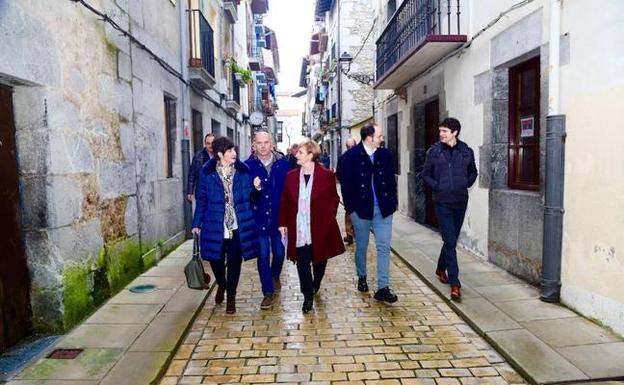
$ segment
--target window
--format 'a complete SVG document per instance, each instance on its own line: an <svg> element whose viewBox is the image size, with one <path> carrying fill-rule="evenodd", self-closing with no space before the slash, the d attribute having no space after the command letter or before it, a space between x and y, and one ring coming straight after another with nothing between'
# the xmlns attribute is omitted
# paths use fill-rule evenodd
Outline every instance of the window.
<svg viewBox="0 0 624 385"><path fill-rule="evenodd" d="M165 95L164 98L166 142L167 162L166 177L169 178L173 177L173 165L176 136L176 101L172 97Z"/></svg>
<svg viewBox="0 0 624 385"><path fill-rule="evenodd" d="M227 127L227 136L230 140L234 141L234 132L232 128L231 127Z"/></svg>
<svg viewBox="0 0 624 385"><path fill-rule="evenodd" d="M221 127L219 122L215 120L212 120L211 123L212 131L211 131L216 137L221 136Z"/></svg>
<svg viewBox="0 0 624 385"><path fill-rule="evenodd" d="M201 150L204 146L203 141L203 133L202 114L196 110L192 110L192 125L193 145L193 149L195 153Z"/></svg>
<svg viewBox="0 0 624 385"><path fill-rule="evenodd" d="M393 159L393 165L395 172L395 174L400 175L400 159L399 148L398 121L398 114L393 114L387 118L387 131L386 144L387 148L391 151Z"/></svg>
<svg viewBox="0 0 624 385"><path fill-rule="evenodd" d="M509 69L509 163L508 184L510 188L529 190L539 190L540 133L540 111L539 107L540 95L540 58L536 57Z"/></svg>
<svg viewBox="0 0 624 385"><path fill-rule="evenodd" d="M396 0L388 0L387 7L387 22L389 22L396 11Z"/></svg>

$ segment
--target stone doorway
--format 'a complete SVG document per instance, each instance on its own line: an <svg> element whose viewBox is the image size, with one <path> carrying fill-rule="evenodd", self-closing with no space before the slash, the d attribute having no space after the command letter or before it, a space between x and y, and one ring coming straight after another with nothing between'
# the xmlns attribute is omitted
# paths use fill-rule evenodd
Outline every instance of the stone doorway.
<svg viewBox="0 0 624 385"><path fill-rule="evenodd" d="M16 343L31 331L31 315L29 295L29 283L25 252L21 232L20 209L20 198L18 181L17 154L13 115L12 92L11 88L0 85L0 165L0 219L0 256L1 260L0 275L0 352Z"/></svg>

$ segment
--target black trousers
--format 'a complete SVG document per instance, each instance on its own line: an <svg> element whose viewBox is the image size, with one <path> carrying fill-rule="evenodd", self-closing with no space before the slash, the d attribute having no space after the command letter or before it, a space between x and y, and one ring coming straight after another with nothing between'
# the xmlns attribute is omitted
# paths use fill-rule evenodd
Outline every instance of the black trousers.
<svg viewBox="0 0 624 385"><path fill-rule="evenodd" d="M224 239L222 245L221 256L218 261L211 261L210 264L214 275L217 282L220 287L225 287L227 292L228 296L235 296L240 276L242 260L239 234L237 230L235 230L231 239Z"/></svg>
<svg viewBox="0 0 624 385"><path fill-rule="evenodd" d="M319 289L326 269L327 261L315 264L312 263L312 245L308 245L296 248L297 254L297 268L300 284L300 290L306 299L312 298L314 294L314 291Z"/></svg>

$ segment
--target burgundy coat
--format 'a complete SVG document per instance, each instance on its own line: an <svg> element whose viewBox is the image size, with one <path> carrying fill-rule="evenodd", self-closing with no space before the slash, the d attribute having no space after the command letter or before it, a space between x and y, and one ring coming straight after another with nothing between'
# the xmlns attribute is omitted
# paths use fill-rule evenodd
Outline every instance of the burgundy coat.
<svg viewBox="0 0 624 385"><path fill-rule="evenodd" d="M339 199L336 188L336 179L334 173L317 162L314 171L312 190L311 195L311 228L313 263L318 263L346 252L336 218ZM296 217L298 210L299 186L299 180L300 166L289 172L286 177L284 189L281 196L280 217L279 227L288 227L288 243L287 256L289 260L296 261Z"/></svg>

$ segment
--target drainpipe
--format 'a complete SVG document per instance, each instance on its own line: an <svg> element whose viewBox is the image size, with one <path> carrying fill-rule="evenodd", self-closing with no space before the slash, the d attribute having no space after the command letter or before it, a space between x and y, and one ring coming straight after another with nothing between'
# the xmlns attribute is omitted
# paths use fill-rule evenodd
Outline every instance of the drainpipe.
<svg viewBox="0 0 624 385"><path fill-rule="evenodd" d="M545 202L544 207L542 277L541 283L542 289L541 301L555 303L560 302L561 273L564 190L565 152L565 116L559 113L560 99L560 51L559 47L560 35L561 0L550 0L550 24L549 57L548 112L546 125L545 166Z"/></svg>
<svg viewBox="0 0 624 385"><path fill-rule="evenodd" d="M190 165L190 147L189 114L188 99L189 91L188 86L184 83L180 81L180 101L182 120L181 161L182 160L182 191L184 210L184 218L186 237L191 238L192 209L192 205L186 198L186 183L188 180ZM188 66L187 49L189 46L188 27L187 6L185 1L179 1L180 36L180 63L181 73L184 80L188 81Z"/></svg>

